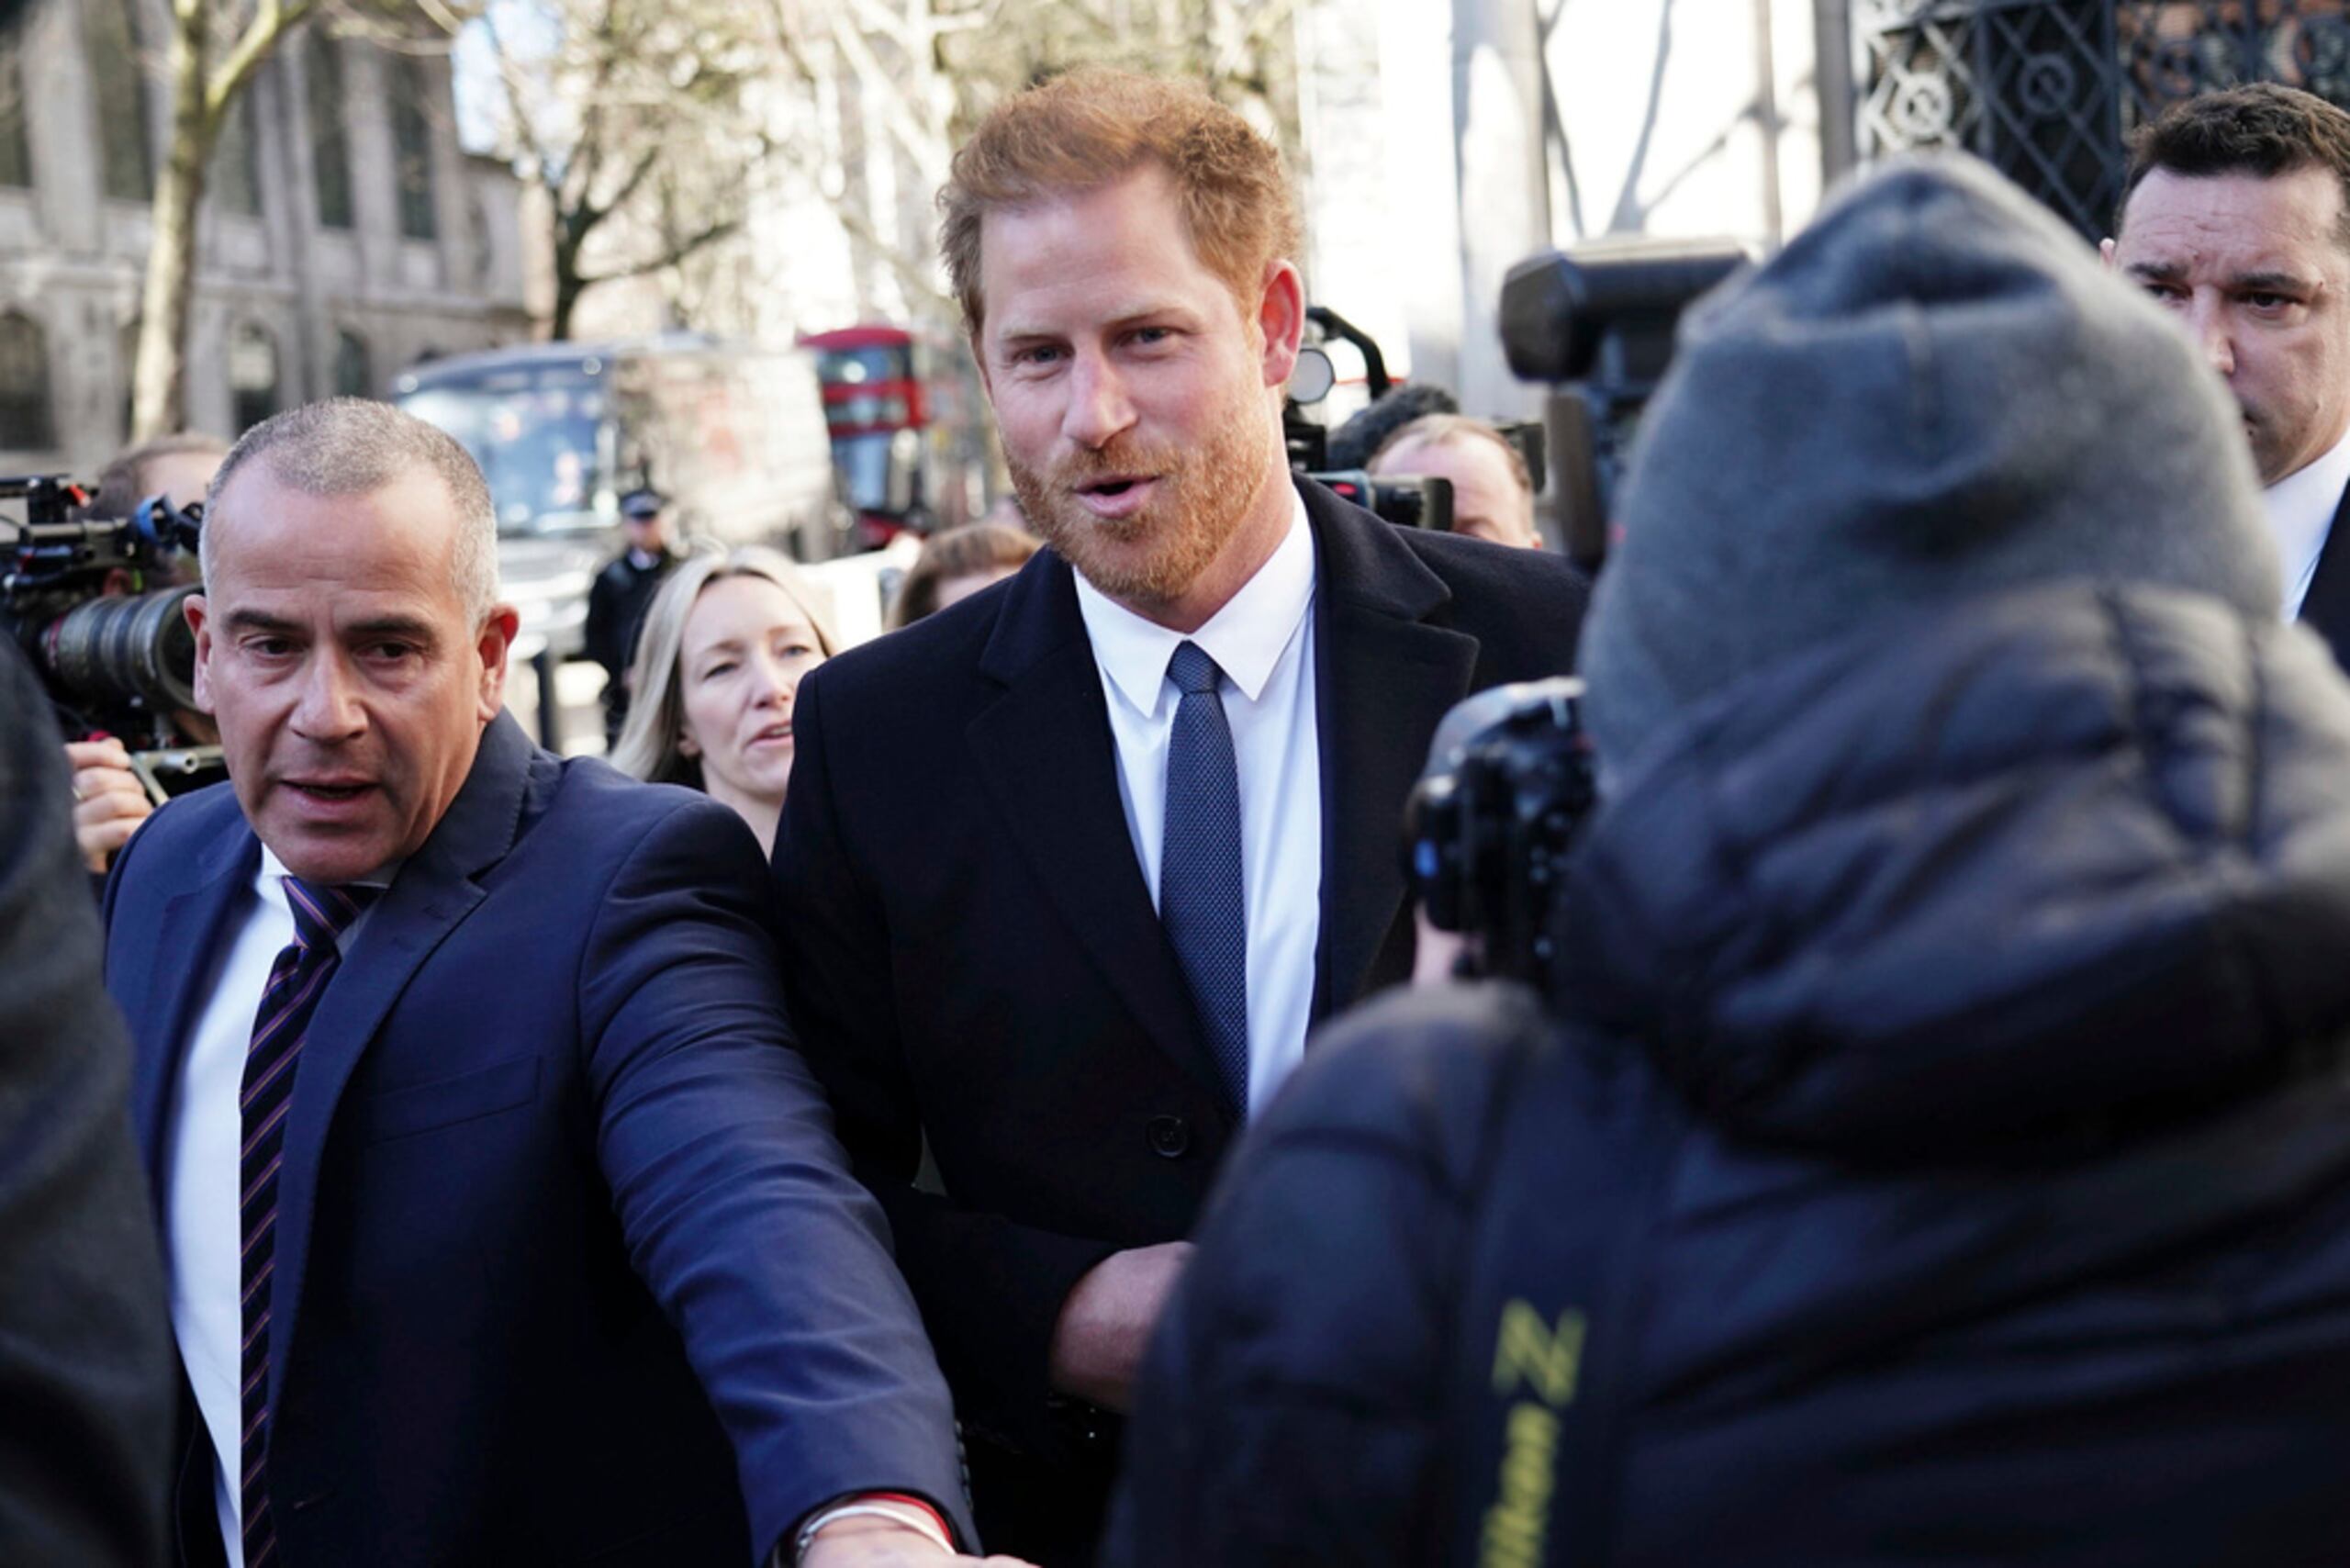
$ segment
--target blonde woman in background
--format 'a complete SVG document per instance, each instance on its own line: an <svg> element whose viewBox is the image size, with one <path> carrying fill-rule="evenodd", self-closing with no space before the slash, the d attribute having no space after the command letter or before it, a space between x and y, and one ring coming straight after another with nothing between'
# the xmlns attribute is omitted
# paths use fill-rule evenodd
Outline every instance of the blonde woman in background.
<svg viewBox="0 0 2350 1568"><path fill-rule="evenodd" d="M745 818L765 852L771 852L793 758L792 707L800 678L837 649L837 641L789 559L770 549L745 546L728 553L695 554L670 574L646 610L632 670L633 701L610 761L635 778L699 788Z"/></svg>

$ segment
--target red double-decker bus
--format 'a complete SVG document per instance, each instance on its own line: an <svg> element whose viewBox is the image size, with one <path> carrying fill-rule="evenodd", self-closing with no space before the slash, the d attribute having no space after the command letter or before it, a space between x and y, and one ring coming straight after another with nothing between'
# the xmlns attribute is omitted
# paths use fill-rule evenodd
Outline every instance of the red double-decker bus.
<svg viewBox="0 0 2350 1568"><path fill-rule="evenodd" d="M901 528L928 532L941 510L958 513L965 509L937 492L935 467L935 396L927 375L928 346L902 327L867 326L803 335L798 342L815 355L815 375L825 389L825 424L832 433L832 464L841 476L841 493L856 513L866 543L886 544Z"/></svg>
<svg viewBox="0 0 2350 1568"><path fill-rule="evenodd" d="M984 510L985 457L975 418L977 400L964 354L941 348L900 327L869 324L801 336L800 345L815 354L832 449L845 499L856 514L867 543L878 546L903 530L921 532L966 521Z"/></svg>

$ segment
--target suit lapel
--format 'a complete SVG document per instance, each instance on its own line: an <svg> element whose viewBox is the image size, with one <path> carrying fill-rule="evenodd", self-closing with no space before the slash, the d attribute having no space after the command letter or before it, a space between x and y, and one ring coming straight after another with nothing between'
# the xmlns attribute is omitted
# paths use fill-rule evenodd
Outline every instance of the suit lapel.
<svg viewBox="0 0 2350 1568"><path fill-rule="evenodd" d="M1399 537L1393 526L1345 504L1315 485L1302 487L1322 556L1317 642L1317 698L1325 838L1320 957L1315 991L1317 1018L1336 1013L1360 998L1386 935L1403 909L1402 812L1438 719L1470 691L1479 647L1476 638L1431 622L1449 606L1450 589Z"/></svg>
<svg viewBox="0 0 2350 1568"><path fill-rule="evenodd" d="M232 812L229 825L194 862L189 881L162 902L161 917L148 936L152 950L147 954L148 1005L123 1009L132 1022L137 1044L132 1093L135 1129L160 1217L166 1215L165 1132L171 1103L194 1023L225 958L219 946L227 920L252 881L259 860L259 843L241 813Z"/></svg>
<svg viewBox="0 0 2350 1568"><path fill-rule="evenodd" d="M2350 670L2350 487L2346 489L2332 521L2298 618L2323 636L2342 667Z"/></svg>
<svg viewBox="0 0 2350 1568"><path fill-rule="evenodd" d="M368 918L350 961L337 970L311 1021L288 1113L279 1182L275 1282L273 1287L271 1381L273 1407L279 1396L299 1308L322 1157L339 1096L390 1009L429 956L487 895L473 875L504 857L516 835L533 749L511 717L503 713L485 731L473 769L459 794L423 846L400 870Z"/></svg>
<svg viewBox="0 0 2350 1568"><path fill-rule="evenodd" d="M996 629L981 656L981 670L1006 689L967 727L967 740L990 798L1078 944L1159 1048L1212 1091L1218 1081L1201 1040L1189 995L1140 871L1121 803L1105 699L1067 563L1046 552L1023 571L1003 601Z"/></svg>

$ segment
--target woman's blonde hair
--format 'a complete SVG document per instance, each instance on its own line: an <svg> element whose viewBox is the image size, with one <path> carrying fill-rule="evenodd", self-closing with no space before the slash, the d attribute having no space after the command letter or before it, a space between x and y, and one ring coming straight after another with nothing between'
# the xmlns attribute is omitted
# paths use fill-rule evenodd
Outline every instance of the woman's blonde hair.
<svg viewBox="0 0 2350 1568"><path fill-rule="evenodd" d="M770 548L745 545L729 552L698 549L666 577L645 610L631 667L632 698L626 721L610 759L615 767L639 779L703 787L700 761L679 748L684 719L680 666L684 631L691 609L708 585L729 577L759 577L775 584L807 619L822 653L828 657L839 651L839 641L804 579L785 555Z"/></svg>

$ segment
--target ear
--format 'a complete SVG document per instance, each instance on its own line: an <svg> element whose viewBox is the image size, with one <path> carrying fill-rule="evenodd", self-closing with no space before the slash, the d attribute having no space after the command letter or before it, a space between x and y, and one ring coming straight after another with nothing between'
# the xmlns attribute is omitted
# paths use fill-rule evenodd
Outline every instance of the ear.
<svg viewBox="0 0 2350 1568"><path fill-rule="evenodd" d="M1263 345L1261 369L1263 386L1276 389L1285 386L1296 364L1305 319L1302 277L1293 263L1283 259L1268 263L1255 317Z"/></svg>
<svg viewBox="0 0 2350 1568"><path fill-rule="evenodd" d="M193 692L197 709L208 714L215 711L210 692L209 662L214 644L210 633L207 600L202 593L188 596L183 602L183 615L195 638Z"/></svg>
<svg viewBox="0 0 2350 1568"><path fill-rule="evenodd" d="M480 722L486 724L495 720L503 704L503 691L507 678L510 649L519 628L519 613L513 606L500 603L493 607L478 632L476 648L483 665L477 709Z"/></svg>
<svg viewBox="0 0 2350 1568"><path fill-rule="evenodd" d="M698 758L700 755L700 748L689 731L680 728L677 743L678 751L681 756L690 758Z"/></svg>

